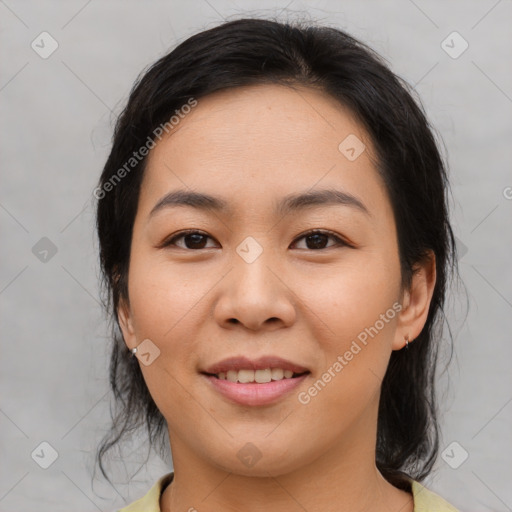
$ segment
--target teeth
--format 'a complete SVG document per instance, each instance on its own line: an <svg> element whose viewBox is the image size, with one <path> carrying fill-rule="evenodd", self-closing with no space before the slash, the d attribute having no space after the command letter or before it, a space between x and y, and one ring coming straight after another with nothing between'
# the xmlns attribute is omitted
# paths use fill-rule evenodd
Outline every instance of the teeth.
<svg viewBox="0 0 512 512"><path fill-rule="evenodd" d="M271 376L273 380L280 380L284 378L284 370L277 368L273 368L271 371Z"/></svg>
<svg viewBox="0 0 512 512"><path fill-rule="evenodd" d="M239 370L238 373L238 382L243 383L249 383L254 381L255 374L255 370Z"/></svg>
<svg viewBox="0 0 512 512"><path fill-rule="evenodd" d="M266 383L279 380L292 378L293 372L289 370L285 370L278 368L258 370L244 369L238 371L232 370L225 372L221 372L216 376L221 380L227 380L231 382L250 383L256 382L257 383Z"/></svg>
<svg viewBox="0 0 512 512"><path fill-rule="evenodd" d="M236 371L231 370L227 372L227 380L229 380L231 382L238 382L238 372ZM218 377L220 378L220 373Z"/></svg>
<svg viewBox="0 0 512 512"><path fill-rule="evenodd" d="M265 369L263 370L256 370L254 373L254 380L258 383L266 383L271 382L271 370L269 369Z"/></svg>

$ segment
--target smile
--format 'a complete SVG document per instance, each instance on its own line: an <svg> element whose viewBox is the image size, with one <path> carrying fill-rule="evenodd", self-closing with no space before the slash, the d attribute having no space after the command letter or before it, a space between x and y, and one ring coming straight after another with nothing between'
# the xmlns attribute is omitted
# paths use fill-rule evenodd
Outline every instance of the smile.
<svg viewBox="0 0 512 512"><path fill-rule="evenodd" d="M258 370L246 369L225 371L214 375L221 380L226 380L235 383L256 383L260 384L264 383L268 383L272 381L279 381L285 379L289 379L303 374L301 373L295 373L290 370L285 370L281 368L268 368L266 369Z"/></svg>
<svg viewBox="0 0 512 512"><path fill-rule="evenodd" d="M273 404L284 398L300 385L307 377L311 373L306 367L275 355L266 355L255 359L251 359L244 356L231 357L218 362L200 371L201 376L206 379L210 390L233 403L246 406L260 406Z"/></svg>

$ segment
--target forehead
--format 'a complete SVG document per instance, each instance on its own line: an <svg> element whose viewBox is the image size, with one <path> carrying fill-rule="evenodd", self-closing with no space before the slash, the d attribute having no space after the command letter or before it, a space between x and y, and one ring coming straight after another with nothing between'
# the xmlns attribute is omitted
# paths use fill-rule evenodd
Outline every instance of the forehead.
<svg viewBox="0 0 512 512"><path fill-rule="evenodd" d="M365 195L369 203L374 203L385 192L382 181L375 168L371 141L361 125L348 109L321 91L303 87L290 87L279 85L259 85L221 91L199 99L197 105L174 126L166 136L159 141L149 154L141 194L142 203L149 198L154 201L158 196L174 188L208 191L215 195L239 197L247 207L265 200L275 202L276 196L288 195L293 191L317 188L342 187L357 196ZM353 153L346 153L345 140L361 155L354 159Z"/></svg>
<svg viewBox="0 0 512 512"><path fill-rule="evenodd" d="M308 148L303 146L303 142L316 142L318 150L328 148L338 151L338 144L344 136L351 134L356 135L360 139L367 139L367 135L352 114L350 110L322 91L301 86L290 86L266 84L223 90L199 99L196 107L187 114L181 116L179 122L166 137L180 143L185 137L189 141L195 143L220 141L228 148L244 149L281 147L283 151L294 150L299 153L304 153ZM212 145L211 150L218 149Z"/></svg>

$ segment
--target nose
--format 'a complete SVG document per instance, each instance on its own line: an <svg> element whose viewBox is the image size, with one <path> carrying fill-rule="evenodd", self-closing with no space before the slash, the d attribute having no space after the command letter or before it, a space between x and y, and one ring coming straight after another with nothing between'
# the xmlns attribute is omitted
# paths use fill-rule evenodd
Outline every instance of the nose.
<svg viewBox="0 0 512 512"><path fill-rule="evenodd" d="M264 250L255 261L247 262L237 254L233 257L233 265L231 269L219 285L219 291L220 295L216 304L214 315L217 322L225 328L232 328L240 324L250 330L275 330L292 325L296 318L295 301L295 296L290 282L286 282L286 277L280 265Z"/></svg>

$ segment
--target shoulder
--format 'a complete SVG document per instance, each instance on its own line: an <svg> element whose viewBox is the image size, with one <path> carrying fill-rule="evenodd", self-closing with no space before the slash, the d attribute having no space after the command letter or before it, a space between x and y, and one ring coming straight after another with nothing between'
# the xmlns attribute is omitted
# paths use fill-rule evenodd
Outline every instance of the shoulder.
<svg viewBox="0 0 512 512"><path fill-rule="evenodd" d="M414 512L459 512L456 508L447 502L441 497L420 484L418 481L411 481L412 492L414 499Z"/></svg>
<svg viewBox="0 0 512 512"><path fill-rule="evenodd" d="M160 512L160 497L162 492L168 484L172 481L173 474L172 472L163 476L159 479L156 482L144 496L118 511L119 512Z"/></svg>

